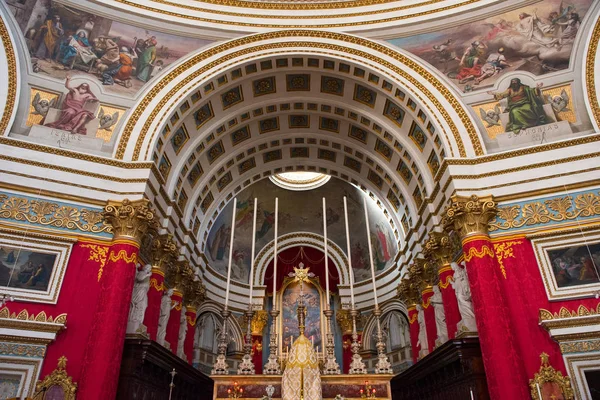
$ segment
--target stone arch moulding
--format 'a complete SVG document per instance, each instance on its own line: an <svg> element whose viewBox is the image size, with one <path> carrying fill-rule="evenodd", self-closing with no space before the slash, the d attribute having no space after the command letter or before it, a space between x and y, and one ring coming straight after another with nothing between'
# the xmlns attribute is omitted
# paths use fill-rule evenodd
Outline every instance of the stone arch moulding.
<svg viewBox="0 0 600 400"><path fill-rule="evenodd" d="M2 43L0 50L0 76L5 76L7 79L0 89L0 136L7 135L10 128L16 115L20 88L19 61L12 32L7 25L11 23L7 19L4 8L0 6L0 39Z"/></svg>
<svg viewBox="0 0 600 400"><path fill-rule="evenodd" d="M582 74L584 77L584 89L587 108L596 132L600 130L600 46L600 17L596 16L596 20L592 28L590 33L586 35L586 48L584 54L584 61L582 64ZM600 13L600 10L596 13Z"/></svg>
<svg viewBox="0 0 600 400"><path fill-rule="evenodd" d="M434 73L408 55L394 48L351 35L309 30L290 30L257 34L229 41L192 55L175 67L153 86L148 89L130 113L123 127L115 153L116 158L131 161L151 160L153 148L161 130L171 113L187 95L218 74L254 59L262 58L276 54L321 54L340 59L350 60L381 72L387 79L404 88L422 104L437 119L436 124L450 157L471 157L485 154L479 133L465 106Z"/></svg>
<svg viewBox="0 0 600 400"><path fill-rule="evenodd" d="M317 234L306 232L298 232L280 236L278 243L278 252L296 246L305 246L324 251L324 237ZM328 240L328 255L333 261L340 277L340 285L349 285L349 273L348 260L342 249L330 240ZM255 260L255 272L253 277L255 286L263 286L267 266L274 256L274 243L272 240L261 250Z"/></svg>
<svg viewBox="0 0 600 400"><path fill-rule="evenodd" d="M243 349L244 336L245 334L239 324L239 322L234 314L232 314L229 319L229 329L232 334L231 336L231 340L234 344L235 351L242 351ZM210 301L206 301L197 309L197 320L204 314L208 313L212 313L216 316L221 328L223 321L221 316L222 306L215 302Z"/></svg>
<svg viewBox="0 0 600 400"><path fill-rule="evenodd" d="M375 338L377 326L376 321L372 313L365 324L362 337L367 339L363 339L364 349L375 350ZM398 311L404 315L408 320L408 312L406 306L400 300L396 299L380 305L382 313L381 316L382 319L388 313L392 311Z"/></svg>

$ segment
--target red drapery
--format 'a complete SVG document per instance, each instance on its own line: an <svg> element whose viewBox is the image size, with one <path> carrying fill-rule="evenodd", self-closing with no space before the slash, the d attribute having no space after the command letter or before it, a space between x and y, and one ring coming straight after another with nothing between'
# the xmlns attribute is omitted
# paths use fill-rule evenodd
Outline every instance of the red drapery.
<svg viewBox="0 0 600 400"><path fill-rule="evenodd" d="M457 331L457 325L461 318L454 289L452 285L453 277L454 273L450 265L444 265L439 271L439 281L438 285L441 291L445 314L447 328L448 330L448 337L451 339L455 338Z"/></svg>
<svg viewBox="0 0 600 400"><path fill-rule="evenodd" d="M258 335L252 335L252 360L255 367L255 374L262 374L263 367L262 364L263 347L262 340L262 336Z"/></svg>
<svg viewBox="0 0 600 400"><path fill-rule="evenodd" d="M158 325L160 314L160 306L163 293L165 289L164 282L165 273L156 267L152 267L152 274L150 278L150 287L148 291L148 304L145 313L143 322L147 329L147 333L152 340L156 340Z"/></svg>
<svg viewBox="0 0 600 400"><path fill-rule="evenodd" d="M527 386L527 378L523 364L515 345L515 336L511 326L510 310L503 296L500 279L503 279L497 264L491 241L487 235L476 235L463 239L463 247L477 325L490 396L492 400L509 399L529 399L529 392Z"/></svg>
<svg viewBox="0 0 600 400"><path fill-rule="evenodd" d="M316 275L323 290L325 290L325 268L324 253L320 250L306 246L295 246L279 252L278 260L277 281L277 289L280 289L284 279L291 272L293 272L293 268L298 266L300 262L304 263L305 267L310 267L310 271ZM333 293L337 292L337 286L339 282L339 277L336 266L330 256L328 263L330 290ZM264 282L267 288L267 292L272 293L273 285L273 259L271 259L266 270Z"/></svg>
<svg viewBox="0 0 600 400"><path fill-rule="evenodd" d="M187 358L188 363L192 364L193 360L193 349L195 333L196 317L196 309L190 306L186 306L186 316L187 330L184 343L184 352Z"/></svg>
<svg viewBox="0 0 600 400"><path fill-rule="evenodd" d="M413 305L408 307L408 316L410 328L410 335L412 354L413 363L417 363L419 352L419 346L417 345L418 341L419 330L418 317L418 312L415 305Z"/></svg>
<svg viewBox="0 0 600 400"><path fill-rule="evenodd" d="M79 385L78 398L89 400L111 399L115 398L130 305L136 268L137 257L139 249L137 243L129 240L119 239L112 242L100 282L101 290L93 317L92 329L87 341L86 351L83 362L83 369Z"/></svg>
<svg viewBox="0 0 600 400"><path fill-rule="evenodd" d="M166 334L165 339L169 346L172 352L176 354L177 350L179 334L181 323L181 317L183 294L177 290L174 290L172 296L171 295L172 306L167 326Z"/></svg>
<svg viewBox="0 0 600 400"><path fill-rule="evenodd" d="M430 352L434 351L435 346L435 342L437 337L437 332L434 307L431 304L430 300L433 295L433 290L429 287L422 291L422 305L425 318L427 338L428 347Z"/></svg>

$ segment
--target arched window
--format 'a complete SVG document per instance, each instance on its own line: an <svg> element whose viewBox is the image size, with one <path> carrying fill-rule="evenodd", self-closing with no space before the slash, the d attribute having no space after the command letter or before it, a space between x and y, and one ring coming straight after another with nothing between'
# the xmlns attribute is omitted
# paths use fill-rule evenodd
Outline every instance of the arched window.
<svg viewBox="0 0 600 400"><path fill-rule="evenodd" d="M388 312L384 317L382 326L387 334L387 348L388 352L396 350L410 345L410 333L408 321L404 314L396 310Z"/></svg>
<svg viewBox="0 0 600 400"><path fill-rule="evenodd" d="M217 333L219 332L221 324L216 315L212 312L208 312L199 316L196 328L196 334L194 347L199 348L212 353L217 353Z"/></svg>

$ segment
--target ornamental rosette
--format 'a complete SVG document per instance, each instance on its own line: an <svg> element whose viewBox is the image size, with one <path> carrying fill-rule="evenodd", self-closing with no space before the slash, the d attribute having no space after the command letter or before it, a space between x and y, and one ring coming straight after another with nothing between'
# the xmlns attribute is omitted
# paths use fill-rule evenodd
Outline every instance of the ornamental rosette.
<svg viewBox="0 0 600 400"><path fill-rule="evenodd" d="M147 199L142 199L133 201L126 199L121 202L110 202L104 207L103 216L107 224L113 227L114 239L127 239L135 241L139 244L144 234L155 226L155 216Z"/></svg>

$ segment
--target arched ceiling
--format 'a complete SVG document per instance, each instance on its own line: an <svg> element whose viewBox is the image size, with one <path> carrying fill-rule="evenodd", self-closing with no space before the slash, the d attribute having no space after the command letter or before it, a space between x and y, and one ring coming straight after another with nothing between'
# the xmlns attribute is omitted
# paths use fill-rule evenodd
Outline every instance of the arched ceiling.
<svg viewBox="0 0 600 400"><path fill-rule="evenodd" d="M417 99L408 95L406 90L377 71L359 64L320 56L274 56L242 64L222 73L178 102L178 108L170 114L162 129L153 156L166 192L176 203L185 225L193 230L202 249L209 230L219 213L236 193L260 179L285 171L315 171L335 176L353 183L372 195L384 210L397 235L402 236L402 220L416 214L424 199L434 188L440 163L446 156L447 149L437 130L438 119Z"/></svg>

